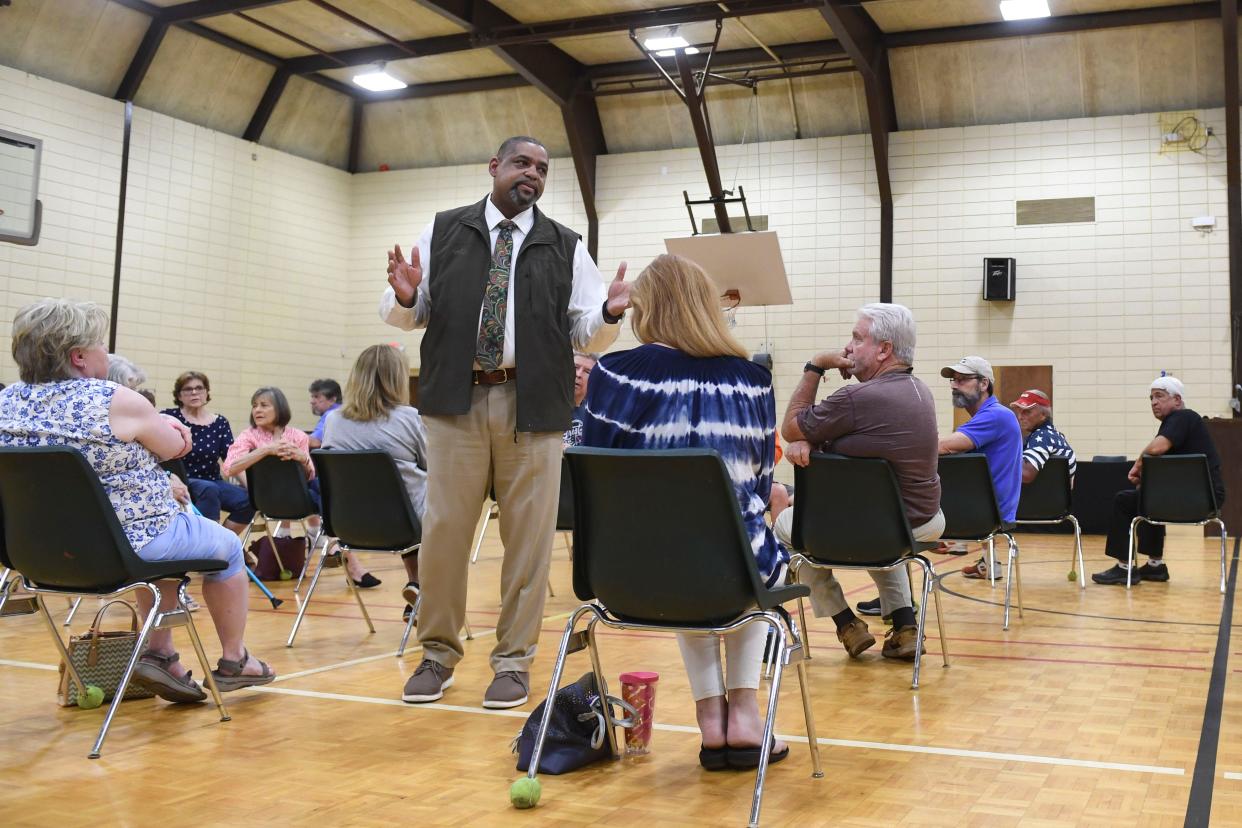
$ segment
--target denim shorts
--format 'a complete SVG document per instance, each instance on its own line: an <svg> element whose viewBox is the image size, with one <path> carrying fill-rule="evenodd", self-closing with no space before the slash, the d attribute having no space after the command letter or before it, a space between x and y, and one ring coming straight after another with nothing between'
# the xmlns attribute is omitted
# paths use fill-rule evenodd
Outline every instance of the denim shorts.
<svg viewBox="0 0 1242 828"><path fill-rule="evenodd" d="M225 570L203 574L204 581L222 581L244 571L244 561L240 539L235 533L215 522L187 512L178 512L167 529L137 551L139 557L148 562L193 559L213 559L225 562L227 566Z"/></svg>

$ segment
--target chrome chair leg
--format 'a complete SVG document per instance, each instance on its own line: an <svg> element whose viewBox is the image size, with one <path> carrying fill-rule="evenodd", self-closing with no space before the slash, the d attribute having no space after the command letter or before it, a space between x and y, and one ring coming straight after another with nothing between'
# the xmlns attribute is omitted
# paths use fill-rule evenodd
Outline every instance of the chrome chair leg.
<svg viewBox="0 0 1242 828"><path fill-rule="evenodd" d="M307 529L305 520L301 520L304 536L307 547L303 565L300 572L293 591L297 593L302 585L310 564L312 556L320 541L324 540L326 545L326 540L322 525L322 523L312 539Z"/></svg>
<svg viewBox="0 0 1242 828"><path fill-rule="evenodd" d="M69 627L71 624L82 602L82 597L77 597L71 600L71 605L63 623L63 627Z"/></svg>
<svg viewBox="0 0 1242 828"><path fill-rule="evenodd" d="M151 629L159 611L160 590L152 584L145 584L144 587L150 590L153 596L153 603L142 626L133 651L127 663L111 703L108 708L100 731L88 757L94 759L99 758L103 744L110 726L128 687L138 660L143 652ZM63 644L57 634L57 640L63 651Z"/></svg>
<svg viewBox="0 0 1242 828"><path fill-rule="evenodd" d="M1074 515L1068 515L1067 519L1071 521L1074 528L1078 573L1078 580L1080 589L1085 589L1086 574L1082 551L1082 535L1079 522Z"/></svg>
<svg viewBox="0 0 1242 828"><path fill-rule="evenodd" d="M1014 578L1018 609L1018 615L1021 620L1024 616L1024 607L1022 593L1022 578L1021 573L1020 550L1019 546L1012 535L1006 535L1011 552L1011 557L1013 562Z"/></svg>
<svg viewBox="0 0 1242 828"><path fill-rule="evenodd" d="M1131 522L1128 536L1127 559L1127 574L1126 589L1129 590L1132 585L1132 577L1134 570L1136 555L1136 530L1138 522L1147 522L1140 516L1136 516Z"/></svg>
<svg viewBox="0 0 1242 828"><path fill-rule="evenodd" d="M603 700L602 707L605 717L605 732L609 745L611 756L618 759L622 754L622 747L617 738L616 725L613 719L611 705L607 703L608 689L606 676L603 671L599 655L596 633L598 618L593 616L588 622L585 631L587 646L593 672L600 695ZM553 692L557 685L553 684Z"/></svg>
<svg viewBox="0 0 1242 828"><path fill-rule="evenodd" d="M35 600L40 615L44 620L56 644L61 656L61 663L64 664L69 673L71 679L76 687L79 698L86 696L86 686L73 664L58 630L47 609L45 601L42 595L36 595Z"/></svg>
<svg viewBox="0 0 1242 828"><path fill-rule="evenodd" d="M230 721L231 717L228 713L220 691L217 686L195 624L192 616L185 604L185 590L188 579L182 581L178 589L178 596L179 608L183 615L188 634L205 674L204 682L211 694L220 714L220 721Z"/></svg>
<svg viewBox="0 0 1242 828"><path fill-rule="evenodd" d="M374 634L376 631L371 618L361 596L361 590L355 586L353 580L349 574L348 567L342 567L347 587L347 590L352 593L361 611L370 633ZM341 554L344 555L344 549Z"/></svg>
<svg viewBox="0 0 1242 828"><path fill-rule="evenodd" d="M802 643L805 660L811 660L811 651L809 643L809 630L806 623L804 605L803 599L799 596L798 603L799 625L801 629L802 637Z"/></svg>
<svg viewBox="0 0 1242 828"><path fill-rule="evenodd" d="M926 561L915 557L913 561L918 563L923 572L922 599L921 611L917 614L917 631L911 690L918 690L922 655L924 650L926 617L929 607L929 595L933 578L928 569L929 565Z"/></svg>
<svg viewBox="0 0 1242 828"><path fill-rule="evenodd" d="M758 827L764 784L773 742L773 736L783 670L777 670L772 679L767 706L767 715L764 725L751 812L748 825L754 828ZM774 629L780 653L785 653L787 640L784 628L772 615L765 614L765 619L770 627Z"/></svg>
<svg viewBox="0 0 1242 828"><path fill-rule="evenodd" d="M471 564L477 563L481 548L489 522L493 517L494 504L490 502L485 505L485 509L482 520L482 524L477 537L471 558Z"/></svg>
<svg viewBox="0 0 1242 828"><path fill-rule="evenodd" d="M554 706L553 700L562 678L565 662L578 620L586 613L590 611L587 606L581 606L569 617L559 644L553 670L543 708L543 713L539 728L536 733L535 742L527 772L527 777L533 779L537 776L538 769L543 750L544 743ZM615 747L615 736L610 736L610 746ZM610 733L612 728L606 728Z"/></svg>
<svg viewBox="0 0 1242 828"><path fill-rule="evenodd" d="M422 598L421 594L416 598L406 623L404 631L396 654L398 658L403 657L412 629L414 625Z"/></svg>
<svg viewBox="0 0 1242 828"><path fill-rule="evenodd" d="M317 565L307 592L299 601L299 610L285 646L292 647L312 597L320 578L324 571L323 560L326 556L327 550L326 543L320 554L320 560Z"/></svg>
<svg viewBox="0 0 1242 828"><path fill-rule="evenodd" d="M1011 598L1013 583L1013 548L1010 544L1008 555L1007 569L1004 588L1005 588L1003 619L1003 630L1008 630L1010 622L1011 602Z"/></svg>
<svg viewBox="0 0 1242 828"><path fill-rule="evenodd" d="M1226 590L1226 564L1227 532L1226 527L1222 519L1215 519L1214 522L1218 524L1220 528L1220 545L1221 549L1220 564L1220 592L1223 594Z"/></svg>
<svg viewBox="0 0 1242 828"><path fill-rule="evenodd" d="M928 559L924 558L929 573L933 582L933 594L936 610L938 627L942 652L943 666L947 669L950 665L947 638L945 631L944 616L942 609L940 591L940 584L935 575L934 567Z"/></svg>

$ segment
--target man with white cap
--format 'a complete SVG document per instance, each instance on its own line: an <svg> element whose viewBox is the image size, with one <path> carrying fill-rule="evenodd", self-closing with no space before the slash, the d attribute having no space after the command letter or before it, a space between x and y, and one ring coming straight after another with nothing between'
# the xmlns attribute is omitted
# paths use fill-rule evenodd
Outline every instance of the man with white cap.
<svg viewBox="0 0 1242 828"><path fill-rule="evenodd" d="M1007 523L1014 522L1021 490L1023 437L1016 415L996 400L994 376L990 362L978 356L966 356L957 362L942 368L941 376L949 379L954 407L965 409L971 418L957 430L939 439L939 454L979 452L985 455L992 478L1002 520ZM985 579L989 577L986 557L981 557L977 563L962 570L965 577Z"/></svg>
<svg viewBox="0 0 1242 828"><path fill-rule="evenodd" d="M1071 486L1076 472L1076 461L1075 454L1062 433L1054 427L1051 415L1051 399L1042 390L1028 389L1009 405L1016 415L1024 437L1024 446L1022 456L1022 484L1029 484L1035 479L1050 457L1064 457L1068 464Z"/></svg>
<svg viewBox="0 0 1242 828"><path fill-rule="evenodd" d="M1219 455L1201 416L1185 406L1183 382L1171 376L1160 376L1151 384L1149 396L1152 413L1161 424L1156 436L1142 451L1127 476L1137 486L1141 485L1143 456L1202 454L1207 457L1210 475L1218 506L1224 503L1225 492L1221 475ZM1094 583L1125 586L1127 582L1128 544L1130 523L1138 511L1138 490L1125 490L1117 493L1114 499L1114 509L1106 543L1106 554L1118 560L1119 564L1092 576ZM1137 554L1148 555L1148 563L1135 568L1130 578L1132 584L1147 581L1165 582L1169 580L1168 570L1163 561L1164 527L1140 522L1137 531Z"/></svg>

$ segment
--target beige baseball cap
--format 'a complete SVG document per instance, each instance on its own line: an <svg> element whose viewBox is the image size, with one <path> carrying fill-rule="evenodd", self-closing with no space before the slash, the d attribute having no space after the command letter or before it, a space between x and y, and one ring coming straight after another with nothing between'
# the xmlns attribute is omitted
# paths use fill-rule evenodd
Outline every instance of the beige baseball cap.
<svg viewBox="0 0 1242 828"><path fill-rule="evenodd" d="M951 378L955 375L979 375L994 383L994 377L991 365L988 361L979 356L965 356L956 363L944 366L940 372L942 377Z"/></svg>

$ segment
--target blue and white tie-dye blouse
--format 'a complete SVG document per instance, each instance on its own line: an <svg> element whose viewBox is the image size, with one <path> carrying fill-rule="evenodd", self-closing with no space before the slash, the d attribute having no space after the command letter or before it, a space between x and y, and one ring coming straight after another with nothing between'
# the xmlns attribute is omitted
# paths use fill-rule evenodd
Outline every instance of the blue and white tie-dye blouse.
<svg viewBox="0 0 1242 828"><path fill-rule="evenodd" d="M770 373L759 365L734 356L696 358L664 345L648 344L635 349L604 355L592 372L584 405L582 445L607 448L638 449L710 448L718 451L731 477L761 576L771 585L789 559L763 518L770 495L775 457L775 403Z"/></svg>

